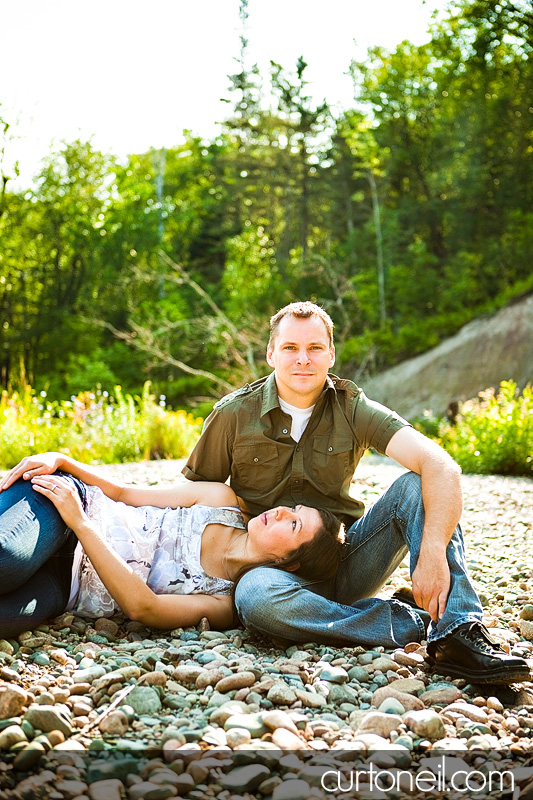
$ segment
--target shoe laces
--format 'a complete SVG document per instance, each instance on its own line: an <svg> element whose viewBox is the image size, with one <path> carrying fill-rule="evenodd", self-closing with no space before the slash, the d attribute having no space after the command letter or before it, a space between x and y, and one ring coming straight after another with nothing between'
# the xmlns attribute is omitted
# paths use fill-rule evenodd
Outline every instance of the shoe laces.
<svg viewBox="0 0 533 800"><path fill-rule="evenodd" d="M473 644L483 652L489 655L493 655L495 653L504 653L503 649L499 645L490 635L486 629L479 623L475 622L463 631L460 632L462 636Z"/></svg>

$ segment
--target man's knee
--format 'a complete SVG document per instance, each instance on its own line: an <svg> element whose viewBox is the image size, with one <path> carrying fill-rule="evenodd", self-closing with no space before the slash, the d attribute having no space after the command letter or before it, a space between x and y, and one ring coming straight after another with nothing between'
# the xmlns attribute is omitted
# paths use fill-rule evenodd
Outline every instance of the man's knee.
<svg viewBox="0 0 533 800"><path fill-rule="evenodd" d="M393 486L397 485L400 488L405 492L414 492L420 495L421 491L421 479L420 475L412 471L408 471L403 474L394 482Z"/></svg>
<svg viewBox="0 0 533 800"><path fill-rule="evenodd" d="M299 581L296 577L285 571L267 567L261 567L252 570L245 574L238 584L235 593L235 602L240 619L247 625L261 627L267 617L271 617L275 604L279 605L280 601L300 586Z"/></svg>

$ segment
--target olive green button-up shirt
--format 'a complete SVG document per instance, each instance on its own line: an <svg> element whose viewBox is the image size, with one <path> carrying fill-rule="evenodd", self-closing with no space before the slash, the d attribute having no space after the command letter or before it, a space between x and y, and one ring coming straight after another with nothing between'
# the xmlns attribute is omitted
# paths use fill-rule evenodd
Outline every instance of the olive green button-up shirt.
<svg viewBox="0 0 533 800"><path fill-rule="evenodd" d="M367 398L363 391L352 382L329 375L300 441L296 443L291 437L291 417L280 408L274 373L244 387L219 401L205 423L201 437L182 472L188 479L226 482L229 476L231 486L241 501L244 511L252 517L278 505L294 506L298 504L326 508L335 513L348 525L364 513L364 503L350 496L349 489L355 469L365 450L371 447L383 454L394 433L409 424L394 412Z"/></svg>

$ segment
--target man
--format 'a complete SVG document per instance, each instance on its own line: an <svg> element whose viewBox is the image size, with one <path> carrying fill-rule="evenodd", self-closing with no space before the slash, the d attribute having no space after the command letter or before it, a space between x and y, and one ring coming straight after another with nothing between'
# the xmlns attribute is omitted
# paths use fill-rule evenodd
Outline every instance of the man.
<svg viewBox="0 0 533 800"><path fill-rule="evenodd" d="M507 655L482 627L482 607L467 575L462 536L459 523L462 507L460 469L442 448L418 432L394 412L368 399L353 382L328 374L335 361L332 321L325 311L309 301L288 305L272 317L267 359L273 374L223 398L207 418L202 435L182 473L191 480L230 481L246 512L255 515L277 504L293 506L303 504L327 508L343 518L347 526L347 552L335 580L312 585L292 574L271 568L254 569L237 586L236 603L241 620L250 628L296 642L313 641L395 647L427 638L429 659L437 672L479 683L507 683L530 678L526 660ZM408 469L368 511L348 493L354 471L365 450L371 447L395 460ZM409 550L414 601L409 604L394 598L385 600L374 597Z"/></svg>

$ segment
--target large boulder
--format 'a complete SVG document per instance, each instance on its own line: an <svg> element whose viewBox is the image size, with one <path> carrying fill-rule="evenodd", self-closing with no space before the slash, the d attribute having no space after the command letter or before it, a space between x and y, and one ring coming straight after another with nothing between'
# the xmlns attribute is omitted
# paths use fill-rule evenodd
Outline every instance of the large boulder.
<svg viewBox="0 0 533 800"><path fill-rule="evenodd" d="M393 409L409 420L423 415L424 411L429 410L436 416L445 416L451 404L477 397L479 392L491 387L497 388L502 380L514 380L521 389L533 379L533 294L512 303L493 315L478 319L466 325L454 336L421 355L403 362L380 374L359 382L367 396Z"/></svg>

